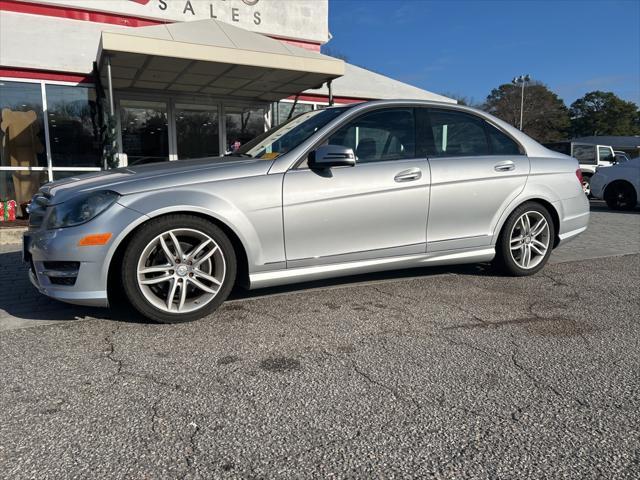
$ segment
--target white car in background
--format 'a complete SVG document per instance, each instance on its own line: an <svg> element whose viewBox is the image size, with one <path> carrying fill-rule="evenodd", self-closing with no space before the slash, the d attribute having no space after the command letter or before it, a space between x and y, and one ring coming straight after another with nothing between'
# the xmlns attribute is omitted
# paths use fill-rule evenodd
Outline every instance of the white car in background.
<svg viewBox="0 0 640 480"><path fill-rule="evenodd" d="M598 167L595 174L591 177L591 195L596 198L605 200L609 208L616 210L630 210L634 209L638 202L640 195L640 156L627 162L621 163L608 167Z"/></svg>

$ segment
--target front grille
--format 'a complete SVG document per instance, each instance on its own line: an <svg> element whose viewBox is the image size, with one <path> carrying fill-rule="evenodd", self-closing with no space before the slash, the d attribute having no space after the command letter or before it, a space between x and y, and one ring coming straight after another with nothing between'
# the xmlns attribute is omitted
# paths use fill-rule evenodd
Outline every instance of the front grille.
<svg viewBox="0 0 640 480"><path fill-rule="evenodd" d="M35 229L41 226L45 215L46 209L49 203L49 197L45 194L39 191L32 199L27 208L29 215L29 228Z"/></svg>

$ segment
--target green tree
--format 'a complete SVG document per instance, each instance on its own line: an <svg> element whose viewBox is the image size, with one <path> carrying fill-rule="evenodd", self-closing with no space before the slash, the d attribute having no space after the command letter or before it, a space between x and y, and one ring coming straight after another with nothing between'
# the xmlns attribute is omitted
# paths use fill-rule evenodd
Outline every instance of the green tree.
<svg viewBox="0 0 640 480"><path fill-rule="evenodd" d="M568 110L563 101L542 82L533 81L526 84L524 92L523 125L523 131L530 136L540 142L549 142L562 140L566 138L570 125ZM504 84L491 91L487 98L483 108L490 113L514 126L519 128L520 118L521 94L521 85Z"/></svg>
<svg viewBox="0 0 640 480"><path fill-rule="evenodd" d="M570 107L571 127L571 132L574 137L597 135L640 135L640 111L635 103L621 99L611 92L594 91L586 94L574 102Z"/></svg>

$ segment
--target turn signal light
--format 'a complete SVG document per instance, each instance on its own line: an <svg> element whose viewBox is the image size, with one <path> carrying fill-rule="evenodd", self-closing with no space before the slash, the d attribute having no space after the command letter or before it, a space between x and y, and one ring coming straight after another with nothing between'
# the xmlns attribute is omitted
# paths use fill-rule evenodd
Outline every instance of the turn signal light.
<svg viewBox="0 0 640 480"><path fill-rule="evenodd" d="M113 233L102 233L96 234L87 235L81 238L78 243L78 246L98 246L105 245L110 239Z"/></svg>

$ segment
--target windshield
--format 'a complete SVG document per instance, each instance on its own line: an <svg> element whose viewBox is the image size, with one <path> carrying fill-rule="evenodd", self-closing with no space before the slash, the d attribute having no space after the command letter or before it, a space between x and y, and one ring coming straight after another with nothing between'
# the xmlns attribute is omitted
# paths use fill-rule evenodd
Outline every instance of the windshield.
<svg viewBox="0 0 640 480"><path fill-rule="evenodd" d="M229 155L236 156L248 156L268 160L272 160L291 150L299 145L332 120L346 111L350 107L339 107L307 112L295 117L281 125L273 128L242 146Z"/></svg>

